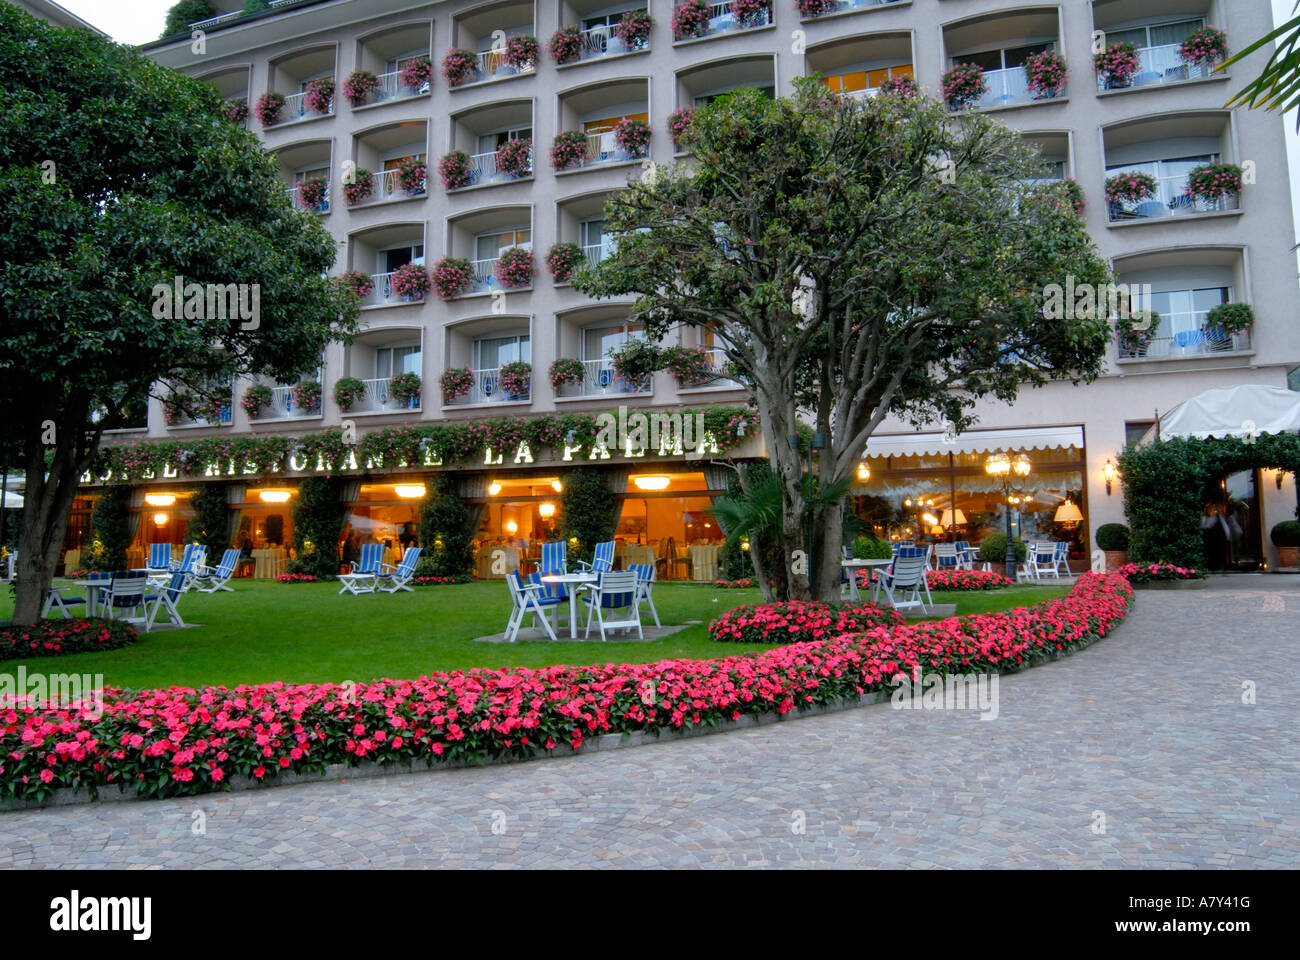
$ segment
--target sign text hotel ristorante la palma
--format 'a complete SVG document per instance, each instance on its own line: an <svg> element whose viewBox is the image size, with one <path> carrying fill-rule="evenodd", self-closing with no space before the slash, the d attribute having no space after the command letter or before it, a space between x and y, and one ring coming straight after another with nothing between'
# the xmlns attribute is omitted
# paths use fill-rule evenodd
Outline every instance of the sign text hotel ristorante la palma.
<svg viewBox="0 0 1300 960"><path fill-rule="evenodd" d="M592 443L581 443L571 436L554 449L560 462L571 463L644 458L654 449L656 457L680 457L690 461L719 453L718 441L713 432L705 429L703 413L685 416L681 414L628 412L621 406L618 414L602 413L597 416L597 435ZM317 453L314 460L299 449L288 454L288 471L275 462L262 470L253 462L230 459L206 463L202 476L206 478L253 476L262 474L303 475L420 467L433 468L444 467L443 458L427 441L422 441L420 459L415 464L402 457L395 465L385 464L381 458L371 456L359 461L355 444L337 466L327 462L324 452ZM521 440L510 449L485 446L481 462L483 466L521 465L533 464L545 448L539 447L536 456L529 441ZM166 464L159 473L147 468L134 478L108 470L98 477L87 471L79 480L84 484L119 482L135 479L146 481L179 479L180 473L174 465Z"/></svg>

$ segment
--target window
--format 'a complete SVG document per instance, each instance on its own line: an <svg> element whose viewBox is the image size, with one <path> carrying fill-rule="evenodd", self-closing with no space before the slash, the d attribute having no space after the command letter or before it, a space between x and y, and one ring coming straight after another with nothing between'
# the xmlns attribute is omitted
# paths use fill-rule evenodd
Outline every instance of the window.
<svg viewBox="0 0 1300 960"><path fill-rule="evenodd" d="M526 249L531 249L531 230L523 229L483 235L476 237L476 252L475 259L480 261L497 259L507 249L517 246Z"/></svg>
<svg viewBox="0 0 1300 960"><path fill-rule="evenodd" d="M329 166L320 166L294 172L294 182L295 186L301 185L305 181L309 179L319 178L329 180Z"/></svg>
<svg viewBox="0 0 1300 960"><path fill-rule="evenodd" d="M476 340L474 346L475 368L479 370L497 369L505 364L515 362L531 362L530 336L524 335L494 338L485 338Z"/></svg>
<svg viewBox="0 0 1300 960"><path fill-rule="evenodd" d="M888 79L896 77L911 77L914 73L912 64L898 66L850 72L824 77L823 81L830 90L837 93L851 93L862 90L876 90Z"/></svg>
<svg viewBox="0 0 1300 960"><path fill-rule="evenodd" d="M640 324L618 324L616 325L589 328L584 331L583 344L583 359L588 361L603 359L633 338L644 338L644 333Z"/></svg>
<svg viewBox="0 0 1300 960"><path fill-rule="evenodd" d="M583 123L583 132L589 134L600 133L612 130L622 119L638 119L648 123L648 113L642 112L587 121Z"/></svg>
<svg viewBox="0 0 1300 960"><path fill-rule="evenodd" d="M637 11L645 13L647 7L633 7L626 11L622 10L612 13L594 15L582 18L582 29L586 30L594 27L603 26L612 27L621 22L625 12Z"/></svg>
<svg viewBox="0 0 1300 960"><path fill-rule="evenodd" d="M400 168L401 164L408 160L419 161L425 161L425 153L418 153L412 155L400 156L383 160L383 164L382 169L385 171L396 170Z"/></svg>
<svg viewBox="0 0 1300 960"><path fill-rule="evenodd" d="M1213 307L1231 301L1231 289L1226 287L1192 289L1158 292L1151 293L1150 303L1143 303L1141 295L1135 299L1139 310L1150 309L1161 315L1156 335L1160 339L1176 338L1179 334L1201 330L1204 326L1207 314Z"/></svg>
<svg viewBox="0 0 1300 960"><path fill-rule="evenodd" d="M584 221L580 223L580 242L583 247L588 247L607 244L609 237L605 229L605 221L603 217Z"/></svg>
<svg viewBox="0 0 1300 960"><path fill-rule="evenodd" d="M391 273L407 263L423 264L423 244L418 244L381 250L378 254L379 273Z"/></svg>
<svg viewBox="0 0 1300 960"><path fill-rule="evenodd" d="M1155 420L1144 420L1142 421L1127 421L1125 425L1125 445L1126 449L1131 449L1136 445L1154 424Z"/></svg>
<svg viewBox="0 0 1300 960"><path fill-rule="evenodd" d="M481 154L494 152L511 140L522 139L529 139L533 136L531 126L522 126L478 136L478 150Z"/></svg>
<svg viewBox="0 0 1300 960"><path fill-rule="evenodd" d="M694 97L692 104L696 107L706 106L725 94L741 88L752 87L768 98L774 98L774 85L755 86L751 84L738 84L731 87Z"/></svg>
<svg viewBox="0 0 1300 960"><path fill-rule="evenodd" d="M413 345L377 348L375 352L375 379L389 379L397 373L412 372L419 374L422 366L420 345Z"/></svg>
<svg viewBox="0 0 1300 960"><path fill-rule="evenodd" d="M1022 67L1029 56L1057 48L1054 41L961 55L953 58L954 64L972 63L978 66L985 72Z"/></svg>
<svg viewBox="0 0 1300 960"><path fill-rule="evenodd" d="M1127 29L1105 32L1105 42L1108 47L1120 43L1128 42L1139 48L1144 48L1180 44L1192 33L1206 24L1204 18L1198 18L1159 25L1150 25Z"/></svg>
<svg viewBox="0 0 1300 960"><path fill-rule="evenodd" d="M1198 156L1106 166L1107 178L1119 172L1144 172L1154 177L1157 182L1157 198L1162 201L1169 202L1183 196L1185 183L1190 172L1202 164L1219 162L1219 154L1206 154Z"/></svg>

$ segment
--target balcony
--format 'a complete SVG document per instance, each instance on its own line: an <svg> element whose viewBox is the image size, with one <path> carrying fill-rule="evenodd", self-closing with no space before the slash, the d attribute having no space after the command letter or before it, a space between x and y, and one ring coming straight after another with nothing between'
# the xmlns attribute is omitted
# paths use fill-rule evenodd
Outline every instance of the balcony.
<svg viewBox="0 0 1300 960"><path fill-rule="evenodd" d="M1218 164L1231 165L1235 139L1232 130L1232 114L1225 111L1193 111L1182 113L1172 113L1113 124L1103 129L1103 161L1107 180L1122 173L1140 175L1154 180L1155 192L1151 196L1107 202L1108 222L1113 225L1152 222L1235 212L1240 209L1240 196L1235 192L1209 202L1187 195L1188 178L1197 168Z"/></svg>
<svg viewBox="0 0 1300 960"><path fill-rule="evenodd" d="M521 393L510 393L503 390L500 384L500 367L486 369L472 369L473 383L468 394L445 403L444 406L461 406L484 405L514 402L528 402L531 398L531 389L525 390Z"/></svg>
<svg viewBox="0 0 1300 960"><path fill-rule="evenodd" d="M531 36L535 33L533 0L514 0L512 2L476 7L465 13L454 16L451 31L451 46L471 53L475 60L473 74L452 88L459 89L475 84L531 75L536 72L536 64L520 68L505 62L505 44L500 41L503 34L507 43L512 37Z"/></svg>
<svg viewBox="0 0 1300 960"><path fill-rule="evenodd" d="M613 367L613 360L609 358L581 361L584 368L584 378L581 384L566 384L560 388L557 395L561 397L600 397L633 395L649 393L652 387L649 378L640 382L627 381L618 376Z"/></svg>
<svg viewBox="0 0 1300 960"><path fill-rule="evenodd" d="M1065 96L1064 80L1053 90L1031 90L1026 65L1042 54L1053 52L1064 57L1061 45L1060 10L1055 7L1026 7L1016 11L974 16L942 27L946 69L965 65L976 67L981 71L987 90L976 99L949 99L950 109L992 110L1060 100Z"/></svg>
<svg viewBox="0 0 1300 960"><path fill-rule="evenodd" d="M496 102L462 111L452 115L450 148L469 159L459 179L444 180L449 191L514 182L532 177L535 161L530 151L526 172L504 171L498 165L499 150L505 147L520 140L532 142L533 126L533 101L520 99Z"/></svg>
<svg viewBox="0 0 1300 960"><path fill-rule="evenodd" d="M912 35L904 33L890 33L861 37L840 38L811 46L805 52L805 73L810 75L816 73L821 74L828 89L844 98L867 99L874 97L885 82L891 79L913 78Z"/></svg>
<svg viewBox="0 0 1300 960"><path fill-rule="evenodd" d="M702 107L725 93L744 87L753 88L770 97L775 93L776 76L775 59L771 53L730 58L683 70L677 74L676 101L678 107Z"/></svg>
<svg viewBox="0 0 1300 960"><path fill-rule="evenodd" d="M373 289L362 298L361 308L389 307L407 303L419 305L423 300L416 297L408 299L393 292L392 279L398 269L408 263L424 264L424 222L406 223L389 223L357 231L349 236L347 269L369 275L373 283Z"/></svg>
<svg viewBox="0 0 1300 960"><path fill-rule="evenodd" d="M430 92L430 85L426 83L418 87L411 87L401 82L402 67L419 56L433 61L431 50L432 26L431 21L417 21L364 36L359 42L356 69L374 74L379 80L379 86L371 92L367 100L352 109L363 109L371 106L424 96Z"/></svg>
<svg viewBox="0 0 1300 960"><path fill-rule="evenodd" d="M1208 78L1214 75L1214 65L1187 63L1179 55L1180 43L1138 48L1139 66L1138 71L1128 83L1122 83L1099 76L1097 80L1098 92L1104 92L1110 90L1135 88L1176 83L1191 80Z"/></svg>
<svg viewBox="0 0 1300 960"><path fill-rule="evenodd" d="M1240 210L1240 200L1238 195L1231 195L1211 201L1193 197L1187 194L1188 176L1164 176L1156 178L1157 189L1156 196L1139 201L1108 201L1108 220L1111 224L1138 221L1150 221Z"/></svg>
<svg viewBox="0 0 1300 960"><path fill-rule="evenodd" d="M561 170L585 169L637 160L649 154L649 144L643 149L626 149L617 142L615 128L624 120L648 121L648 83L644 80L623 80L592 85L563 93L560 97L560 130L581 134L584 140L580 157Z"/></svg>
<svg viewBox="0 0 1300 960"><path fill-rule="evenodd" d="M1131 350L1120 344L1118 355L1121 360L1145 360L1191 358L1249 351L1251 347L1250 331L1244 331L1231 336L1205 326L1207 312L1189 314L1174 314L1162 317L1161 329L1180 330L1167 336L1159 336L1153 339L1144 347Z"/></svg>
<svg viewBox="0 0 1300 960"><path fill-rule="evenodd" d="M727 1L709 4L708 19L704 31L694 36L683 37L675 41L679 43L697 39L703 39L748 30L764 28L772 24L772 12L770 7L756 14L754 18L747 22L740 22L732 11L732 3Z"/></svg>
<svg viewBox="0 0 1300 960"><path fill-rule="evenodd" d="M272 62L270 66L271 78L269 92L281 94L284 101L275 122L266 126L270 129L334 115L340 95L335 77L335 46L327 45L296 51ZM334 95L324 110L317 110L308 105L308 86L315 81L328 79L336 82Z"/></svg>
<svg viewBox="0 0 1300 960"><path fill-rule="evenodd" d="M164 421L169 428L214 427L229 427L233 421L233 404L231 395L227 395L222 403L201 404L197 401L191 401L192 413L187 413L178 407L173 407L168 399L163 401Z"/></svg>
<svg viewBox="0 0 1300 960"><path fill-rule="evenodd" d="M516 177L499 169L497 160L499 151L494 151L472 154L469 158L469 181L465 186L481 186L500 183L506 183L531 177L533 173L533 158L530 150L527 172L522 176Z"/></svg>
<svg viewBox="0 0 1300 960"><path fill-rule="evenodd" d="M330 209L330 188L328 182L325 187L324 199L312 208L301 197L303 183L286 188L286 193L294 206L312 210L318 213L328 213Z"/></svg>
<svg viewBox="0 0 1300 960"><path fill-rule="evenodd" d="M420 410L420 400L413 398L403 404L390 396L391 378L385 377L364 379L361 381L365 389L364 396L355 403L348 412L353 413L393 413L409 410Z"/></svg>
<svg viewBox="0 0 1300 960"><path fill-rule="evenodd" d="M475 211L449 220L449 238L447 257L468 260L473 273L472 286L461 296L488 293L499 289L512 290L525 290L531 288L533 280L511 287L503 286L497 275L497 268L502 256L515 247L532 252L531 206L514 205ZM534 279L537 264L534 259Z"/></svg>
<svg viewBox="0 0 1300 960"><path fill-rule="evenodd" d="M274 420L319 418L321 414L321 406L318 401L315 406L303 407L295 401L294 394L297 384L277 384L270 387L271 401L258 415L248 417L251 423ZM319 374L315 374L314 377L318 378Z"/></svg>
<svg viewBox="0 0 1300 960"><path fill-rule="evenodd" d="M818 15L818 17L825 17L841 13L868 8L878 7L901 2L911 2L911 0L838 0L834 8ZM817 19L817 17L810 18L801 16L801 19Z"/></svg>

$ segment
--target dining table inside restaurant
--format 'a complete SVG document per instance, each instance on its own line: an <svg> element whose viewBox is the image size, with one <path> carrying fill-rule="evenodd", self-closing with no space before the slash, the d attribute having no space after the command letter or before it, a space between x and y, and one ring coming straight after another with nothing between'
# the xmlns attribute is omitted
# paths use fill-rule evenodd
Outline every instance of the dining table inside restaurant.
<svg viewBox="0 0 1300 960"><path fill-rule="evenodd" d="M282 546L259 548L251 551L251 555L254 561L254 579L271 579L286 572L289 559L288 551Z"/></svg>

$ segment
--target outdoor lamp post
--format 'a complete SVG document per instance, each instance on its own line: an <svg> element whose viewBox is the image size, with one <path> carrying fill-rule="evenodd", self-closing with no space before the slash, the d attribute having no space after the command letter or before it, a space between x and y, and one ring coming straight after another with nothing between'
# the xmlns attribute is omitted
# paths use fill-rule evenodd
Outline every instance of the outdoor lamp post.
<svg viewBox="0 0 1300 960"><path fill-rule="evenodd" d="M1014 457L1007 453L999 452L988 458L985 465L986 473L1000 481L1006 502L1006 535L1007 541L1005 563L1007 577L1015 582L1017 578L1016 566L1017 560L1014 540L1012 531L1010 494L1013 478L1026 478L1033 468L1027 455L1019 454Z"/></svg>

